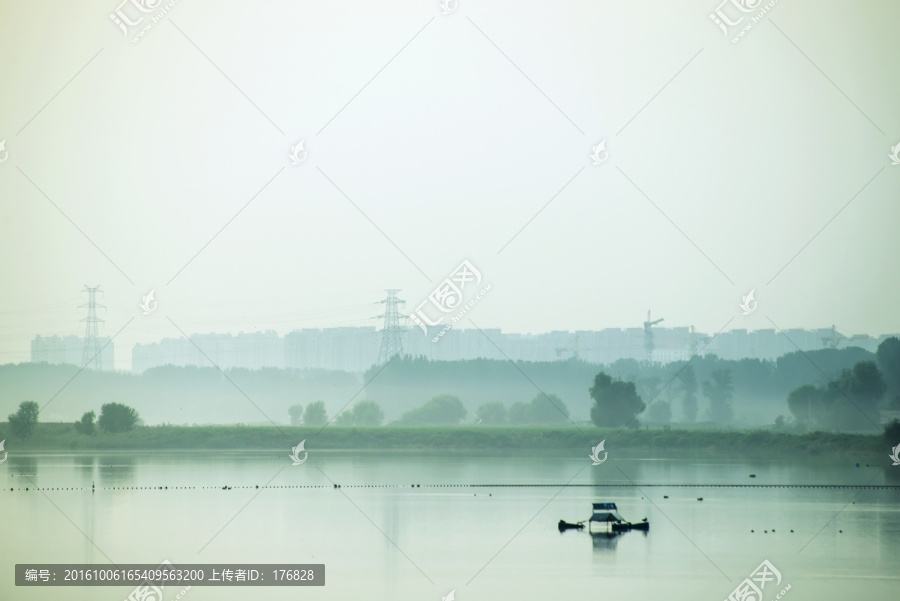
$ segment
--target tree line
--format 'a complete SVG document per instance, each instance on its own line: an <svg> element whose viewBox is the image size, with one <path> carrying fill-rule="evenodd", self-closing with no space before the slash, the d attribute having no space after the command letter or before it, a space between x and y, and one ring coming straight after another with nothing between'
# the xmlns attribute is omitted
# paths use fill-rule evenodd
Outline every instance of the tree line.
<svg viewBox="0 0 900 601"><path fill-rule="evenodd" d="M673 404L678 406L681 424L691 424L701 421L727 427L734 422L736 391L734 366L759 366L753 360L736 362L727 362L708 371L705 379L699 380L693 361L669 364L664 385L657 376L629 379L610 375L606 369L594 374L592 386L585 391L592 402L589 409L591 423L601 427L639 426L645 424L667 425L673 422ZM786 410L773 421L777 429L803 431L814 429L837 431L880 430L882 410L900 410L900 339L892 337L881 342L872 360L865 359L843 368L835 375L830 375L805 352L783 358L781 379L797 382L785 374L798 372L797 363L802 357L817 373L822 384L802 383L782 397L781 406ZM474 412L473 423L489 425L549 425L571 423L569 408L558 395L542 392L527 402L516 401L508 406L500 401L481 403ZM458 396L442 393L421 406L406 411L390 425L452 425L461 423L468 414ZM365 414L372 417L366 421L353 417L356 406L347 417L340 413L335 423L347 425L381 425L383 418L380 406L372 400L357 404L366 407ZM429 361L407 358L401 368L414 367L426 374L434 367ZM471 365L477 370L493 370L499 366L475 360ZM833 360L825 363L832 368L836 354L827 352L824 356ZM854 349L846 357L863 356ZM700 410L700 399L706 400L705 410ZM770 368L777 371L780 364L777 360Z"/></svg>
<svg viewBox="0 0 900 601"><path fill-rule="evenodd" d="M137 411L133 408L123 404L114 402L102 404L99 418L95 420L97 414L93 411L85 412L80 419L73 423L76 432L89 436L94 435L98 431L110 434L114 434L129 431L140 423L140 417ZM40 407L35 401L28 400L20 403L17 411L8 416L8 423L11 431L9 435L14 438L19 437L26 438L32 435L39 421Z"/></svg>
<svg viewBox="0 0 900 601"><path fill-rule="evenodd" d="M210 369L165 367L150 371L141 376L95 373L81 374L97 392L70 400L70 407L83 415L73 426L82 434L124 431L140 423L138 411L115 401L120 398L168 423L175 414L198 422L212 416L225 423L238 421L225 408L225 401L245 412L252 408L234 389L238 385L269 415L282 414L288 405L291 423L315 426L448 425L465 423L485 425L562 425L587 418L601 426L691 424L700 422L732 426L744 425L747 415L766 414L765 423L800 432L816 429L857 431L878 428L884 410L900 410L900 339L885 338L874 354L856 347L792 353L770 362L753 359L726 362L711 354L665 365L624 359L602 366L577 360L550 362L515 362L485 359L447 362L399 356L377 372L371 370L364 376L366 398L344 408L343 401L358 392L349 374L303 372L227 370L227 376ZM72 378L63 372L70 366L25 365L0 367L0 384L12 384L5 400L20 392L16 382L42 382L45 371L56 379ZM41 412L34 401L26 401L9 417L13 432L30 430ZM139 399L132 399L125 391L138 382L149 387ZM105 389L105 382L129 383L129 387ZM197 388L205 390L203 398L190 396ZM173 382L185 385L185 390L170 390ZM94 410L83 411L101 404L99 418ZM158 402L146 404L151 394ZM341 388L324 388L333 383Z"/></svg>
<svg viewBox="0 0 900 601"><path fill-rule="evenodd" d="M502 402L507 408L535 394L535 388L563 399L573 415L588 416L592 400L586 392L599 370L618 380L634 382L637 392L648 405L647 421L664 422L669 412L671 421L691 423L699 421L738 422L745 424L771 423L778 414L786 414L785 401L791 391L804 384L825 385L858 362L875 360L875 354L855 346L790 353L771 361L757 359L725 360L711 354L694 356L690 361L680 361L664 364L623 358L604 366L572 358L564 361L541 362L477 359L461 361L433 361L419 357L398 356L385 366L374 367L365 374L366 394L371 399L390 399L386 409L405 411L438 394L450 394L460 397L470 412L488 402Z"/></svg>

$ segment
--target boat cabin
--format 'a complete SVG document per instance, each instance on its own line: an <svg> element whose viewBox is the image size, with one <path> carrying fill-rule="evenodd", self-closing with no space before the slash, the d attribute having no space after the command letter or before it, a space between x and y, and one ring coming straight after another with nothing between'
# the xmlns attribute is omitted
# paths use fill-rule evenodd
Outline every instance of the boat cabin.
<svg viewBox="0 0 900 601"><path fill-rule="evenodd" d="M593 511L589 523L597 522L604 523L608 525L612 523L621 523L625 521L620 514L619 514L615 503L592 503Z"/></svg>

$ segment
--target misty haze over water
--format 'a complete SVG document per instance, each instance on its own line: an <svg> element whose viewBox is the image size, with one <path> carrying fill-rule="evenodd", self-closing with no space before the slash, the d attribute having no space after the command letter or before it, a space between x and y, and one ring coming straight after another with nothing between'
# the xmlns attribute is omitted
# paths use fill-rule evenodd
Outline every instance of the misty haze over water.
<svg viewBox="0 0 900 601"><path fill-rule="evenodd" d="M0 4L0 82L0 393L1 598L173 601L212 599L597 599L883 599L898 588L900 474L900 282L893 264L899 255L900 99L899 3L801 3L755 0L618 3L442 0L272 3L118 0L107 5L12 3ZM204 579L173 577L163 591L151 570L166 565L223 568L266 564L267 583L212 585Z"/></svg>

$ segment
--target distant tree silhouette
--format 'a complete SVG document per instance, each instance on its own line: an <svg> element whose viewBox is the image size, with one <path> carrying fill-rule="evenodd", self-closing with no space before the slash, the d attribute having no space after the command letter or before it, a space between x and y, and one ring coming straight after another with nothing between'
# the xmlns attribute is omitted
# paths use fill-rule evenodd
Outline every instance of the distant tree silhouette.
<svg viewBox="0 0 900 601"><path fill-rule="evenodd" d="M837 429L858 430L867 430L880 429L880 404L886 390L886 384L874 361L863 361L854 365L852 369L843 371L840 380L829 384L829 389L836 389L844 394L831 393L832 404L832 427Z"/></svg>
<svg viewBox="0 0 900 601"><path fill-rule="evenodd" d="M733 415L733 411L732 402L735 392L733 384L731 371L727 369L717 369L711 373L711 380L703 382L703 393L710 401L709 414L711 420L717 423L724 424L731 422Z"/></svg>
<svg viewBox="0 0 900 601"><path fill-rule="evenodd" d="M892 407L900 408L900 340L896 337L891 337L882 341L879 345L876 352L876 363L884 379L887 389L886 391L891 402Z"/></svg>
<svg viewBox="0 0 900 601"><path fill-rule="evenodd" d="M527 404L520 401L517 401L510 406L508 413L508 422L512 425L524 425L530 423L529 408Z"/></svg>
<svg viewBox="0 0 900 601"><path fill-rule="evenodd" d="M405 412L397 423L399 425L451 425L458 424L466 415L467 411L458 397L444 394L436 396L420 407Z"/></svg>
<svg viewBox="0 0 900 601"><path fill-rule="evenodd" d="M601 371L595 377L593 386L588 391L595 402L591 409L591 419L595 425L602 427L616 427L636 422L635 417L647 407L637 393L633 382L627 382L613 378Z"/></svg>
<svg viewBox="0 0 900 601"><path fill-rule="evenodd" d="M476 411L476 417L483 425L502 425L507 423L507 408L500 402L489 402L479 406Z"/></svg>
<svg viewBox="0 0 900 601"><path fill-rule="evenodd" d="M804 385L792 391L787 400L789 409L799 423L805 424L808 430L812 427L810 422L814 422L819 429L852 431L878 429L880 422L880 403L887 389L884 380L874 361L863 361L841 372L840 376L823 387Z"/></svg>
<svg viewBox="0 0 900 601"><path fill-rule="evenodd" d="M698 384L696 376L692 366L687 365L676 374L680 385L682 413L684 421L688 423L695 423L698 412L698 404L697 400Z"/></svg>
<svg viewBox="0 0 900 601"><path fill-rule="evenodd" d="M307 406L303 416L303 424L309 426L324 426L328 421L325 405L323 401L319 400L311 403Z"/></svg>
<svg viewBox="0 0 900 601"><path fill-rule="evenodd" d="M343 426L377 426L381 425L384 419L384 414L379 404L373 401L360 401L353 406L349 411L345 411L339 414L335 419L336 425Z"/></svg>
<svg viewBox="0 0 900 601"><path fill-rule="evenodd" d="M27 437L31 435L38 420L40 409L38 404L33 401L22 401L16 412L8 416L8 420L12 431L13 436Z"/></svg>
<svg viewBox="0 0 900 601"><path fill-rule="evenodd" d="M77 420L74 424L76 431L85 435L93 435L96 429L96 425L94 421L96 415L94 411L90 411L83 414L80 420Z"/></svg>
<svg viewBox="0 0 900 601"><path fill-rule="evenodd" d="M377 426L381 425L384 419L384 414L379 404L373 401L360 401L353 407L353 413L355 417L356 425L363 426Z"/></svg>
<svg viewBox="0 0 900 601"><path fill-rule="evenodd" d="M661 399L658 399L650 404L646 412L646 421L650 423L668 425L671 421L671 408L669 402Z"/></svg>
<svg viewBox="0 0 900 601"><path fill-rule="evenodd" d="M508 422L512 425L556 425L570 423L569 410L565 403L557 395L540 393L531 399L528 403L516 402L510 408L508 414Z"/></svg>
<svg viewBox="0 0 900 601"><path fill-rule="evenodd" d="M140 418L138 413L134 408L118 403L108 403L101 406L101 413L97 423L100 429L108 433L118 433L131 430Z"/></svg>
<svg viewBox="0 0 900 601"><path fill-rule="evenodd" d="M288 412L291 420L291 425L296 426L300 425L300 422L303 415L304 409L301 404L293 404L288 408Z"/></svg>
<svg viewBox="0 0 900 601"><path fill-rule="evenodd" d="M787 402L789 410L798 424L806 431L811 431L812 427L813 413L815 411L816 419L821 421L822 405L822 391L818 388L812 385L804 385L792 391L788 395Z"/></svg>
<svg viewBox="0 0 900 601"><path fill-rule="evenodd" d="M529 418L532 424L563 424L570 423L569 415L569 411L565 403L555 394L546 394L542 393L535 396L531 401L529 405Z"/></svg>

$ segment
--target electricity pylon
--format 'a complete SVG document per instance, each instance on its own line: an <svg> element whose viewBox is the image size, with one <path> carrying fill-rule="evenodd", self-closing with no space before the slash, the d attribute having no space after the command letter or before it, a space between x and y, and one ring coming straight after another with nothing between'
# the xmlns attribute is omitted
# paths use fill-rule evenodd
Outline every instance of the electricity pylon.
<svg viewBox="0 0 900 601"><path fill-rule="evenodd" d="M85 286L83 292L88 292L88 303L79 307L88 309L87 317L81 320L86 323L84 339L82 362L82 366L101 371L102 367L100 355L101 347L99 333L99 324L105 323L105 321L97 317L97 308L107 308L96 303L96 295L100 290L100 286L93 287Z"/></svg>
<svg viewBox="0 0 900 601"><path fill-rule="evenodd" d="M399 305L406 302L396 297L400 289L386 289L387 297L379 302L385 305L385 312L375 318L384 318L384 325L382 331L382 338L378 361L378 365L383 365L403 351L402 335L404 331L400 324L400 318Z"/></svg>

